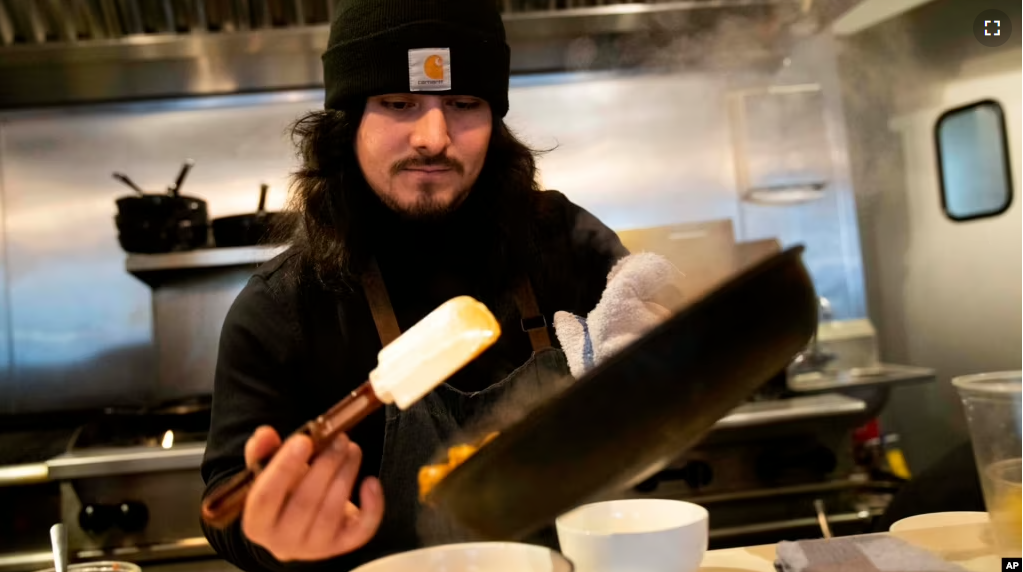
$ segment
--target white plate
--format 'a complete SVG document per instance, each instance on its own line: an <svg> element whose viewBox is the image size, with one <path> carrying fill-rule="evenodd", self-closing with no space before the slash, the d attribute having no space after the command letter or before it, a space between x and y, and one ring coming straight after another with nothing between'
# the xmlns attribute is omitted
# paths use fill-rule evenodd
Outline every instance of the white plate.
<svg viewBox="0 0 1023 572"><path fill-rule="evenodd" d="M971 524L985 524L989 522L988 512L976 512L962 511L960 512L946 512L923 514L905 518L893 523L890 527L890 532L901 532L914 530Z"/></svg>

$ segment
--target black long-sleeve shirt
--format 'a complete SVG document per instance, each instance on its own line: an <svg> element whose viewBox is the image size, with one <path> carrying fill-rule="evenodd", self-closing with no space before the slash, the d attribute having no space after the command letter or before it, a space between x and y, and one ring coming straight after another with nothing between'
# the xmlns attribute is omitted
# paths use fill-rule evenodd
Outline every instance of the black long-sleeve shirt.
<svg viewBox="0 0 1023 572"><path fill-rule="evenodd" d="M209 490L244 468L244 443L259 425L273 426L283 437L331 406L368 378L381 346L367 302L360 288L348 293L330 292L314 280L302 279L301 257L289 250L260 268L237 297L223 324L215 380L212 423L201 473ZM448 381L461 390L479 390L504 377L531 357L531 345L521 326L509 283L494 283L479 260L483 252L473 229L487 221L474 221L427 240L393 229L375 252L399 325L403 332L449 298L467 294L486 304L500 321L504 334L495 345ZM526 264L541 309L550 325L554 312L562 310L585 316L596 305L606 284L606 277L615 261L627 253L615 234L598 220L554 190L536 194L530 219L537 248ZM205 528L207 538L222 557L247 571L305 569L347 570L377 556L373 542L363 549L324 563L280 564L264 549L246 540L238 523L225 530ZM383 446L384 416L380 411L363 420L349 435L364 450L360 476L378 475Z"/></svg>

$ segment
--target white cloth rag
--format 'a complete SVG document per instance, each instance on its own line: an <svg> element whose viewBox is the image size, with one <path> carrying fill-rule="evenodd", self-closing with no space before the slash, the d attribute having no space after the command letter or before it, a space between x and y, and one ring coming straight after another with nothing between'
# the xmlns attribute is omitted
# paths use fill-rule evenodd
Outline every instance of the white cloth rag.
<svg viewBox="0 0 1023 572"><path fill-rule="evenodd" d="M585 318L563 311L556 312L554 316L555 333L565 353L572 376L579 379L589 370L641 337L669 317L681 304L681 292L678 286L683 274L666 258L653 253L644 252L629 255L619 260L609 273L606 287L598 304Z"/></svg>

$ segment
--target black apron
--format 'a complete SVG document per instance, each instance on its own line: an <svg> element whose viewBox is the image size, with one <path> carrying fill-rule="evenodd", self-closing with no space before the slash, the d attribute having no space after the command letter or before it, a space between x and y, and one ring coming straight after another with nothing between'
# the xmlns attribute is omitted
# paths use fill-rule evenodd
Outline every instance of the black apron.
<svg viewBox="0 0 1023 572"><path fill-rule="evenodd" d="M456 444L473 443L492 430L497 430L519 419L536 403L538 396L552 395L572 382L564 353L552 345L546 321L540 311L530 283L525 277L516 284L514 292L523 330L529 335L533 351L529 360L505 378L479 392L463 392L447 384L441 385L404 412L394 405L386 405L385 437L380 472L386 506L383 521L374 542L384 553L405 551L425 546L481 540L419 501L418 471L421 467L446 459L446 448ZM383 347L397 338L401 333L378 267L373 262L361 281ZM523 541L558 549L554 525ZM504 335L522 335L517 332L505 332Z"/></svg>

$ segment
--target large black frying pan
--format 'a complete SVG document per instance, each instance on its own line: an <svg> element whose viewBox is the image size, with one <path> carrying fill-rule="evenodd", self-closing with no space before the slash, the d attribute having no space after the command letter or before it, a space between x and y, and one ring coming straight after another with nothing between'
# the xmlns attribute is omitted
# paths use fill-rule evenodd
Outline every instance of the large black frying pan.
<svg viewBox="0 0 1023 572"><path fill-rule="evenodd" d="M494 540L520 540L551 524L558 516L582 504L638 484L696 445L715 423L748 398L805 347L815 330L817 317L816 292L801 259L802 247L795 247L756 264L684 308L636 342L586 374L574 384L512 426L444 478L429 495L428 502L483 538Z"/></svg>
<svg viewBox="0 0 1023 572"><path fill-rule="evenodd" d="M260 190L258 206L255 213L233 215L219 218L212 220L212 226L215 244L219 247L231 247L252 246L276 242L278 231L284 225L290 224L293 219L292 213L274 212L268 212L264 209L269 188L267 184L262 184Z"/></svg>

